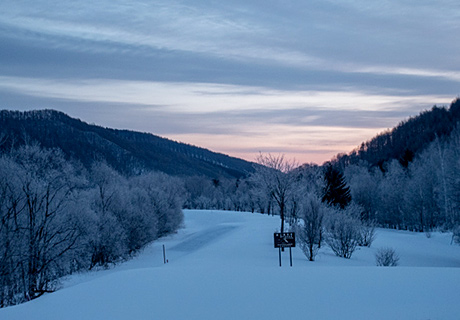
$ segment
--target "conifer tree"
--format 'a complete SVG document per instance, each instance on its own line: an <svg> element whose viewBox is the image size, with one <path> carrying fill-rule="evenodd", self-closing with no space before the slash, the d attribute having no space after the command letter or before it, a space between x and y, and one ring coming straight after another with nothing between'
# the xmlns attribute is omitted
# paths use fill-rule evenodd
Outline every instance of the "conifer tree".
<svg viewBox="0 0 460 320"><path fill-rule="evenodd" d="M350 190L346 183L343 174L339 171L330 164L325 167L324 178L325 184L322 201L332 206L339 206L342 210L350 203L351 199Z"/></svg>

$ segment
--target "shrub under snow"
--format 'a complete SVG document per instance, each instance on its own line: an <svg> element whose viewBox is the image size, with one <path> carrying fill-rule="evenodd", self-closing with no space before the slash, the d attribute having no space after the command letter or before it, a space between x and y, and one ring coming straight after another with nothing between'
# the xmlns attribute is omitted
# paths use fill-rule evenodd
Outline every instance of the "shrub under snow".
<svg viewBox="0 0 460 320"><path fill-rule="evenodd" d="M375 257L377 266L397 266L399 261L399 257L398 255L393 248L387 247L378 250Z"/></svg>

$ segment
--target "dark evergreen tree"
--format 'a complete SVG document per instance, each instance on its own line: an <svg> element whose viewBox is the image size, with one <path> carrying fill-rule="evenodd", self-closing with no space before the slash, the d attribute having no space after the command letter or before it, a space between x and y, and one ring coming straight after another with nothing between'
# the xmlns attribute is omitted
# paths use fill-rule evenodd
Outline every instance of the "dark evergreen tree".
<svg viewBox="0 0 460 320"><path fill-rule="evenodd" d="M351 199L350 190L345 181L343 174L337 169L330 164L325 167L324 178L325 184L322 201L330 205L335 206L339 206L342 210L350 203Z"/></svg>
<svg viewBox="0 0 460 320"><path fill-rule="evenodd" d="M408 149L406 149L403 155L399 159L400 164L405 168L408 168L409 165L413 160L415 156L415 153L412 151Z"/></svg>

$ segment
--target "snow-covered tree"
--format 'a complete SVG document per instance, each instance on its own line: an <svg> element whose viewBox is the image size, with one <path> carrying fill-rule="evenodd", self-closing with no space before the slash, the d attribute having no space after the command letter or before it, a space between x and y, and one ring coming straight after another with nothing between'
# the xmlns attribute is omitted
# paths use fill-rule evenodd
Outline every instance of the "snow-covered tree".
<svg viewBox="0 0 460 320"><path fill-rule="evenodd" d="M343 210L339 209L332 209L327 216L326 223L326 242L337 256L350 259L359 242L360 238L360 219L356 217L360 214L356 207L352 205Z"/></svg>
<svg viewBox="0 0 460 320"><path fill-rule="evenodd" d="M300 247L310 261L314 261L317 252L318 252L321 239L323 224L325 213L328 209L315 194L311 193L304 197L300 204L299 215L299 219L295 229Z"/></svg>
<svg viewBox="0 0 460 320"><path fill-rule="evenodd" d="M178 229L183 222L183 214L182 209L185 199L185 190L182 181L178 178L174 178L162 173L150 173L134 178L133 182L145 191L148 201L149 210L155 215L155 219L157 222L157 238Z"/></svg>
<svg viewBox="0 0 460 320"><path fill-rule="evenodd" d="M20 203L16 212L15 222L20 240L16 243L20 248L20 255L17 259L18 270L21 274L22 292L26 300L33 299L48 291L53 290L52 281L60 274L61 262L65 261L65 255L74 248L79 234L79 227L74 224L74 220L69 218L68 201L69 197L78 185L73 168L58 150L44 150L35 145L27 145L20 148L11 155L17 166L15 173L18 177L17 181L20 187Z"/></svg>
<svg viewBox="0 0 460 320"><path fill-rule="evenodd" d="M450 228L460 225L460 124L457 124L457 126L450 136L450 140L448 144L446 152L447 164L445 168L446 175L445 180L442 181L444 189L444 183L446 183L447 197L446 196L445 203L442 207L445 213L447 223ZM458 107L460 100L457 100L457 107Z"/></svg>
<svg viewBox="0 0 460 320"><path fill-rule="evenodd" d="M391 227L398 227L400 228L405 225L405 203L404 196L408 177L407 172L400 164L398 161L394 160L389 164L383 179L379 185L377 199L378 203L377 208L377 215L376 213L377 220L382 226Z"/></svg>
<svg viewBox="0 0 460 320"><path fill-rule="evenodd" d="M429 231L441 223L440 219L440 211L438 205L438 197L441 191L436 168L437 162L432 156L432 154L425 154L425 156L419 157L410 164L410 176L407 180L404 199L406 210L404 210L404 227L408 226L410 230L421 231Z"/></svg>
<svg viewBox="0 0 460 320"><path fill-rule="evenodd" d="M378 191L379 185L382 179L382 174L380 170L375 170L369 171L366 165L350 165L345 170L345 177L350 189L350 193L354 203L359 204L363 209L362 214L362 221L373 221L376 219Z"/></svg>
<svg viewBox="0 0 460 320"><path fill-rule="evenodd" d="M91 233L92 237L89 244L91 252L91 268L100 265L105 266L109 263L115 262L126 255L127 251L127 241L125 232L115 214L116 209L120 203L121 192L126 185L126 181L113 169L105 163L99 162L93 165L90 173L91 181L93 185L92 196L92 209L94 213L92 224L91 224L94 229Z"/></svg>
<svg viewBox="0 0 460 320"><path fill-rule="evenodd" d="M0 307L7 306L17 299L14 298L18 292L22 292L22 287L20 281L20 275L18 263L21 252L25 245L24 240L20 231L20 214L22 215L22 198L21 186L19 178L22 170L10 157L0 157L0 257Z"/></svg>

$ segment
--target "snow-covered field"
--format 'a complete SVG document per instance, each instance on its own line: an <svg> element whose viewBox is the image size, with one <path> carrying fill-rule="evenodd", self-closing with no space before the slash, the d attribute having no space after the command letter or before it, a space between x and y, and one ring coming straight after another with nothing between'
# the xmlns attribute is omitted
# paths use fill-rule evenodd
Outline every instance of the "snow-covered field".
<svg viewBox="0 0 460 320"><path fill-rule="evenodd" d="M259 214L213 211L185 211L185 228L174 235L158 241L144 250L137 258L108 270L72 276L64 282L63 289L22 305L0 309L0 319L68 320L95 319L322 319L424 319L460 319L460 246L450 245L450 234L433 233L429 239L423 234L379 229L376 239L371 248L362 248L349 260L335 257L326 247L319 253L315 262L308 262L299 248L293 248L293 268L289 267L289 249L283 253L283 267L279 267L278 250L273 247L273 234L279 226L279 218ZM400 256L400 266L389 268L375 266L374 256L377 249L385 246L393 247ZM162 244L165 244L168 263L163 265Z"/></svg>

